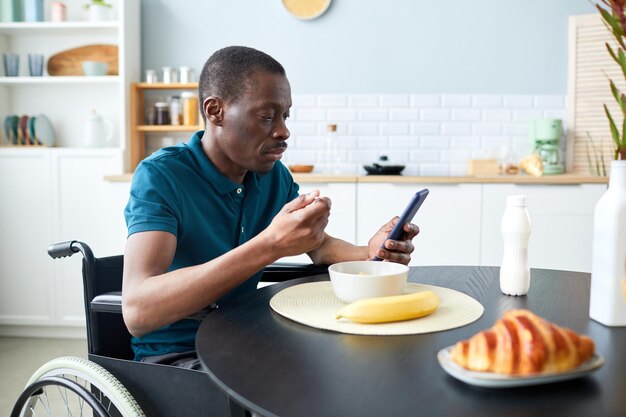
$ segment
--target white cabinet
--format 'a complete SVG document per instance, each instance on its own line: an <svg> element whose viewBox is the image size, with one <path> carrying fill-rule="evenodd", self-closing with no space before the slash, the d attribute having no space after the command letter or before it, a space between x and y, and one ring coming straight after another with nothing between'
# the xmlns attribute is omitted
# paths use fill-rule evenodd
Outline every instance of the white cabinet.
<svg viewBox="0 0 626 417"><path fill-rule="evenodd" d="M356 237L356 218L355 214L356 210L356 183L304 183L300 185L300 194L304 194L314 190L319 190L321 196L329 197L332 203L331 214L325 231L330 235L354 244ZM307 254L290 257L285 257L279 260L281 262L287 262L310 263L311 261Z"/></svg>
<svg viewBox="0 0 626 417"><path fill-rule="evenodd" d="M121 156L116 150L32 149L9 148L0 150L0 193L2 200L0 207L0 224L2 232L0 239L0 334L35 335L84 335L84 314L81 269L81 256L77 255L67 259L53 260L47 255L46 249L51 243L75 239L86 241L98 257L123 253L126 234L123 210L128 198L130 183L112 183L104 180L104 176L118 172ZM57 329L51 333L43 333L38 326Z"/></svg>
<svg viewBox="0 0 626 417"><path fill-rule="evenodd" d="M529 246L529 263L532 268L540 268L570 270L589 272L591 268L591 259L594 206L606 189L606 184L546 185L494 184L483 184L481 232L482 235L480 265L500 265L502 253L502 240L500 232L500 222L505 207L507 195L524 194L528 197L528 210L531 218L532 230Z"/></svg>
<svg viewBox="0 0 626 417"><path fill-rule="evenodd" d="M400 215L414 194L422 188L428 188L430 193L413 220L420 228L420 233L414 240L415 249L410 265L476 265L479 259L480 237L481 184L404 184L382 183L360 183L357 190L357 243L364 246L378 229L396 215Z"/></svg>

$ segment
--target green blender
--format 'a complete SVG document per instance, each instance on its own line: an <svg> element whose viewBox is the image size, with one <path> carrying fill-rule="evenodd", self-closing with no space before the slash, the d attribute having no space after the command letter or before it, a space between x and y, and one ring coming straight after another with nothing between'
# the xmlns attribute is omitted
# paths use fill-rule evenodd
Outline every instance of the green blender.
<svg viewBox="0 0 626 417"><path fill-rule="evenodd" d="M562 163L562 154L560 146L560 140L563 132L561 119L545 119L539 120L531 121L529 127L529 137L534 150L541 158L543 165L543 174L547 175L560 174L564 173L564 167Z"/></svg>

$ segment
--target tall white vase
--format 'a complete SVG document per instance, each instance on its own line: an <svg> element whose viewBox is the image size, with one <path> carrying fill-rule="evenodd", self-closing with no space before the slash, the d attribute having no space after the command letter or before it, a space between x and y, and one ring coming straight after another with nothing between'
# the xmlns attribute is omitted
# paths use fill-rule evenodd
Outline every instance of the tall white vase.
<svg viewBox="0 0 626 417"><path fill-rule="evenodd" d="M590 317L595 320L607 326L626 326L626 300L622 287L625 273L626 245L626 160L612 162L608 189L596 205L594 215L594 225L590 308Z"/></svg>

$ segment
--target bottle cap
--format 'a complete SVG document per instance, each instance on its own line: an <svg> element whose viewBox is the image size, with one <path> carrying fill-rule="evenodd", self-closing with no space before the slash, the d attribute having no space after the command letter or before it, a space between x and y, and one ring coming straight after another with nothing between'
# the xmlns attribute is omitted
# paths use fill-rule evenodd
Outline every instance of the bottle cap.
<svg viewBox="0 0 626 417"><path fill-rule="evenodd" d="M527 203L527 196L525 195L511 195L507 196L507 206L519 206L526 207Z"/></svg>
<svg viewBox="0 0 626 417"><path fill-rule="evenodd" d="M335 124L328 124L327 127L327 131L330 132L335 132L337 129L337 125Z"/></svg>

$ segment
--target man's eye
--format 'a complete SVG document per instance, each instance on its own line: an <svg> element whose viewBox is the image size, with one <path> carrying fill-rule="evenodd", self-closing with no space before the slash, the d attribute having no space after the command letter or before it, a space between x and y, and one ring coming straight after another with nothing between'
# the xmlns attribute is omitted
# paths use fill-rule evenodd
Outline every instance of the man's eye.
<svg viewBox="0 0 626 417"><path fill-rule="evenodd" d="M274 118L273 116L262 116L262 119L267 122L272 122Z"/></svg>

